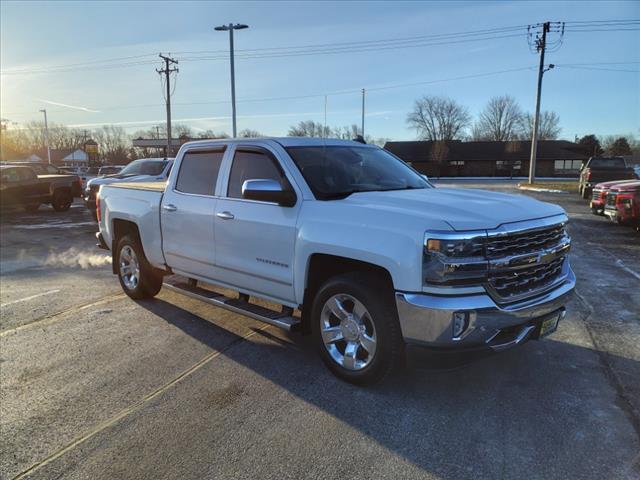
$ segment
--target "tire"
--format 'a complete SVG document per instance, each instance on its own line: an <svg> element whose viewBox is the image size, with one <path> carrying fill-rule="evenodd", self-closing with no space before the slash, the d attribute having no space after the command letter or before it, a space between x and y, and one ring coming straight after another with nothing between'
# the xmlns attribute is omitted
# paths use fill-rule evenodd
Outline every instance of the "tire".
<svg viewBox="0 0 640 480"><path fill-rule="evenodd" d="M29 204L24 206L24 208L27 212L32 213L36 212L39 208L40 206L39 202L38 204Z"/></svg>
<svg viewBox="0 0 640 480"><path fill-rule="evenodd" d="M130 297L135 300L152 298L157 295L162 286L162 275L160 271L151 266L145 256L140 242L136 236L130 235L125 235L118 240L113 261L116 262L116 272L122 288L125 293Z"/></svg>
<svg viewBox="0 0 640 480"><path fill-rule="evenodd" d="M55 211L59 212L68 211L73 201L71 193L65 190L58 190L54 192L51 204Z"/></svg>
<svg viewBox="0 0 640 480"><path fill-rule="evenodd" d="M588 199L591 195L591 190L586 188L583 188L581 195L583 199Z"/></svg>
<svg viewBox="0 0 640 480"><path fill-rule="evenodd" d="M321 358L330 371L339 378L348 382L359 385L370 385L378 382L397 369L404 363L404 345L392 291L384 280L373 275L356 272L338 276L328 280L318 290L313 301L311 312L311 327L313 339Z"/></svg>

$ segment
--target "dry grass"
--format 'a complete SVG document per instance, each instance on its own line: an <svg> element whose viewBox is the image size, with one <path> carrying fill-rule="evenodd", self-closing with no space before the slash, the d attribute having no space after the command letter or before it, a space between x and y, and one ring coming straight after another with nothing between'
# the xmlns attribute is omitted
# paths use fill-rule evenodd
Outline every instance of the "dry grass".
<svg viewBox="0 0 640 480"><path fill-rule="evenodd" d="M521 183L517 186L521 189L537 190L539 189L550 190L554 190L573 193L578 193L578 181L572 181L564 181L560 182L556 181L537 181L533 184Z"/></svg>

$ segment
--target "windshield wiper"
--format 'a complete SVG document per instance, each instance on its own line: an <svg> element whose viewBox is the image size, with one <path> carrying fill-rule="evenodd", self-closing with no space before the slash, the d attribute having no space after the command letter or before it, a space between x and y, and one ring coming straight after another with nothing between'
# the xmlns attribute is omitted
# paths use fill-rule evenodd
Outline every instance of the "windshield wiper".
<svg viewBox="0 0 640 480"><path fill-rule="evenodd" d="M427 187L423 187L413 186L408 185L406 186L398 187L394 187L381 189L378 191L393 191L406 190L419 189L423 189Z"/></svg>
<svg viewBox="0 0 640 480"><path fill-rule="evenodd" d="M357 190L353 189L348 191L338 192L323 195L322 198L324 200L334 200L347 198L349 196L354 193L360 192L363 190Z"/></svg>

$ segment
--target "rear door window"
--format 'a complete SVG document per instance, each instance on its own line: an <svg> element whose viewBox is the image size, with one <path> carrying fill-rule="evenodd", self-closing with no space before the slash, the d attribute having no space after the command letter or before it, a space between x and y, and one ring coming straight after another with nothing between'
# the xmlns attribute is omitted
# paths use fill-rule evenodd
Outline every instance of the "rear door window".
<svg viewBox="0 0 640 480"><path fill-rule="evenodd" d="M194 194L214 196L215 188L221 163L224 153L223 149L213 151L200 151L186 152L181 162L175 189L180 192Z"/></svg>
<svg viewBox="0 0 640 480"><path fill-rule="evenodd" d="M20 168L19 170L18 168L18 173L20 180L24 181L33 180L37 178L37 176L35 172L29 168Z"/></svg>

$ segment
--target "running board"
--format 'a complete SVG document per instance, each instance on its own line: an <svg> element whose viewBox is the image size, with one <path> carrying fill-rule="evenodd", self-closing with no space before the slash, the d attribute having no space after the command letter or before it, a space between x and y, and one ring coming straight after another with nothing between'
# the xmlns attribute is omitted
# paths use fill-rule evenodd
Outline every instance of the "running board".
<svg viewBox="0 0 640 480"><path fill-rule="evenodd" d="M189 283L188 279L169 277L163 283L163 287L175 292L242 315L270 324L288 331L296 331L300 324L300 319L288 314L269 309L237 298L231 298L219 293L199 287Z"/></svg>

